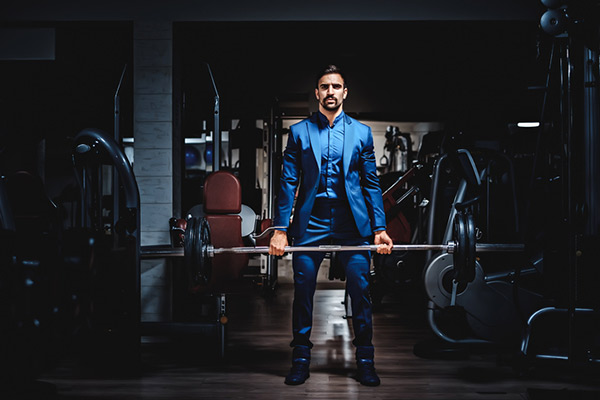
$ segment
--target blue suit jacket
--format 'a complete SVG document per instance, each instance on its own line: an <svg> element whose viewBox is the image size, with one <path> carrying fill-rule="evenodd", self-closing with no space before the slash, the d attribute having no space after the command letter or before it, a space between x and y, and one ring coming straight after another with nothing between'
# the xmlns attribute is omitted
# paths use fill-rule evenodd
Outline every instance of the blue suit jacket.
<svg viewBox="0 0 600 400"><path fill-rule="evenodd" d="M292 237L300 237L306 230L318 190L321 164L321 150L317 120L318 116L315 112L311 117L291 126L286 149L284 150L283 165L276 213L273 226L289 227L288 231ZM371 128L346 115L343 152L342 156L344 187L359 233L364 237L370 236L375 229L384 229L386 224L381 191L377 175ZM292 224L290 221L296 190L300 186Z"/></svg>

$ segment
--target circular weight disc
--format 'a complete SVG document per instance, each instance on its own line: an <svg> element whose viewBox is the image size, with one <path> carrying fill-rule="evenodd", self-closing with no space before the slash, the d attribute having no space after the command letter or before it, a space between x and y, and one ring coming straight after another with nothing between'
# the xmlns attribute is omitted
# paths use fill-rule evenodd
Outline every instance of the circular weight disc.
<svg viewBox="0 0 600 400"><path fill-rule="evenodd" d="M203 219L198 218L194 217L195 222L194 229L194 241L193 245L194 249L194 256L193 260L194 270L195 271L194 275L196 283L200 284L204 284L202 257L202 248L203 244L200 232Z"/></svg>
<svg viewBox="0 0 600 400"><path fill-rule="evenodd" d="M443 285L442 280L445 273L452 269L453 265L453 257L447 253L441 253L433 258L426 267L424 271L424 287L428 297L432 301L439 307L444 307L450 304L450 298L451 294L446 291Z"/></svg>
<svg viewBox="0 0 600 400"><path fill-rule="evenodd" d="M198 237L199 235L198 244L199 259L198 268L198 276L201 281L205 284L209 282L212 274L212 267L211 258L209 254L209 247L211 244L210 232L210 228L208 222L205 218L201 218L199 222L199 226Z"/></svg>
<svg viewBox="0 0 600 400"><path fill-rule="evenodd" d="M467 244L464 248L465 256L465 267L463 276L466 282L472 282L475 277L476 249L476 232L474 220L473 215L469 214L465 217L466 225L466 232Z"/></svg>
<svg viewBox="0 0 600 400"><path fill-rule="evenodd" d="M201 254L198 249L199 249L200 239L199 237L200 221L198 218L193 218L194 221L192 238L193 240L191 246L193 249L191 262L192 266L194 282L197 284L202 282L198 279L200 267L199 262Z"/></svg>
<svg viewBox="0 0 600 400"><path fill-rule="evenodd" d="M195 280L195 273L193 264L194 240L194 232L195 218L189 218L186 225L186 229L184 233L184 264L185 268L188 272L188 276L193 280Z"/></svg>
<svg viewBox="0 0 600 400"><path fill-rule="evenodd" d="M541 3L545 6L551 9L555 9L567 3L567 0L541 0Z"/></svg>
<svg viewBox="0 0 600 400"><path fill-rule="evenodd" d="M437 307L444 308L450 306L451 298L451 290L444 278L453 271L453 256L447 253L442 253L432 259L426 267L423 275L424 279L424 288L429 299L434 302ZM457 304L460 304L461 295L467 290L469 290L469 285L459 285L459 289L457 293ZM477 279L484 279L483 271L476 261L475 274Z"/></svg>
<svg viewBox="0 0 600 400"><path fill-rule="evenodd" d="M541 16L540 23L541 28L547 33L551 35L556 36L562 33L566 30L567 26L567 19L563 12L559 10L554 10L550 9L552 10L548 10Z"/></svg>
<svg viewBox="0 0 600 400"><path fill-rule="evenodd" d="M205 217L206 214L204 212L203 204L197 204L190 208L187 214L188 216L197 217L202 218L200 217Z"/></svg>
<svg viewBox="0 0 600 400"><path fill-rule="evenodd" d="M456 213L454 220L454 227L453 231L454 235L453 239L456 245L453 255L453 264L455 269L454 278L460 281L463 277L464 272L467 260L466 247L468 247L468 241L465 220L466 215L461 213Z"/></svg>

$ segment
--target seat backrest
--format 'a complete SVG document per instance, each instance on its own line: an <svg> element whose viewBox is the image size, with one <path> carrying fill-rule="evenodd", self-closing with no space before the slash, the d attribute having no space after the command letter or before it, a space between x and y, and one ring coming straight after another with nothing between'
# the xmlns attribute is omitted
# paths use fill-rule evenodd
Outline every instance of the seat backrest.
<svg viewBox="0 0 600 400"><path fill-rule="evenodd" d="M241 230L242 222L240 215L241 207L241 186L239 180L231 173L227 171L218 171L209 175L205 180L204 193L204 212L210 228L211 244L216 248L242 247L243 243ZM245 254L216 254L212 260L212 274L208 289L212 291L228 292L232 291L232 281L240 280L242 271L248 264L249 256Z"/></svg>
<svg viewBox="0 0 600 400"><path fill-rule="evenodd" d="M241 212L242 205L241 198L241 185L236 176L227 171L216 171L208 176L205 181L204 188L204 210L206 214L236 214Z"/></svg>

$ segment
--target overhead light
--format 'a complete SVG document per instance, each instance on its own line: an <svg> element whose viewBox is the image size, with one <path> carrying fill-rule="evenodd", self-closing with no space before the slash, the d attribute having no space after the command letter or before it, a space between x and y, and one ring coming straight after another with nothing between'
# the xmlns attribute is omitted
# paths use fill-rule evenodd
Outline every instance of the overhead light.
<svg viewBox="0 0 600 400"><path fill-rule="evenodd" d="M206 143L206 139L196 138L185 138L184 141L185 144L202 144Z"/></svg>
<svg viewBox="0 0 600 400"><path fill-rule="evenodd" d="M185 144L204 144L206 141L206 139L196 138L185 138L184 140ZM126 138L122 138L122 142L125 143L134 143L134 138L132 137L124 137Z"/></svg>
<svg viewBox="0 0 600 400"><path fill-rule="evenodd" d="M540 126L540 123L538 122L518 122L517 125L520 128L536 128Z"/></svg>

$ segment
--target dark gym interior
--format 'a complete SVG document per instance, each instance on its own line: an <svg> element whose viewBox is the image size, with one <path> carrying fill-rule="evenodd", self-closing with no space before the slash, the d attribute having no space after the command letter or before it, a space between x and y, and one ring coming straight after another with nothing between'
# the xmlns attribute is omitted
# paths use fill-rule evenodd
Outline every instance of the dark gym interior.
<svg viewBox="0 0 600 400"><path fill-rule="evenodd" d="M453 399L600 399L600 268L592 250L598 249L600 221L600 3L596 0L515 0L500 2L423 0L250 2L128 1L85 2L33 0L0 4L0 399L310 398ZM361 386L354 378L353 330L345 277L335 250L329 250L319 273L315 302L314 345L310 380L297 387L283 385L290 361L293 278L290 253L280 257L266 255L269 235L259 235L271 226L289 126L316 113L315 74L328 63L342 67L348 88L345 113L371 127L389 235L406 249L372 257L370 279L376 365L382 384L374 388ZM216 251L231 248L254 248L255 252Z"/></svg>

